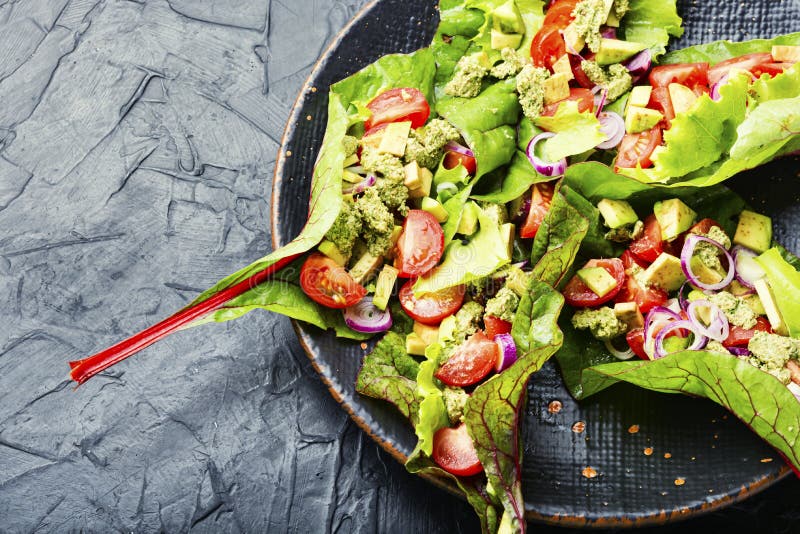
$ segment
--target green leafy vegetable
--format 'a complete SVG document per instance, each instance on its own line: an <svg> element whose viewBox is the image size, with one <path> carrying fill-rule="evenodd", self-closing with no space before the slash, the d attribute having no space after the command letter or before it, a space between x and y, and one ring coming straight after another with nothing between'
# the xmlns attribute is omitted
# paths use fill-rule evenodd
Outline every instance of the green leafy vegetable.
<svg viewBox="0 0 800 534"><path fill-rule="evenodd" d="M767 279L774 296L782 317L787 326L790 336L794 338L800 338L800 272L784 258L780 249L772 248L757 258L757 261L767 274Z"/></svg>
<svg viewBox="0 0 800 534"><path fill-rule="evenodd" d="M472 195L472 198L488 202L499 203L507 203L523 195L533 184L551 180L553 178L544 176L536 172L524 152L517 150L500 185L499 189L487 193Z"/></svg>
<svg viewBox="0 0 800 534"><path fill-rule="evenodd" d="M800 45L800 32L780 36L770 39L760 39L741 42L733 42L725 40L692 46L679 50L671 51L661 58L660 64L673 64L684 63L707 62L713 65L729 59L747 54L771 52L772 47L776 45Z"/></svg>
<svg viewBox="0 0 800 534"><path fill-rule="evenodd" d="M544 142L544 158L548 161L558 161L568 156L579 154L591 150L597 145L606 140L606 135L602 133L600 123L592 111L579 112L577 101L567 101L559 105L554 116L550 117L539 117L535 124L540 128L557 134Z"/></svg>
<svg viewBox="0 0 800 534"><path fill-rule="evenodd" d="M758 106L739 127L737 131L738 138L736 142L730 149L731 159L747 160L753 153L757 154L764 150L777 151L794 138L800 135L800 96L791 98L767 101Z"/></svg>
<svg viewBox="0 0 800 534"><path fill-rule="evenodd" d="M678 37L683 36L682 19L678 14L675 0L662 0L658 1L646 0L631 0L629 3L630 9L622 20L621 32L625 40L645 44L650 48L654 56L663 54L671 36Z"/></svg>

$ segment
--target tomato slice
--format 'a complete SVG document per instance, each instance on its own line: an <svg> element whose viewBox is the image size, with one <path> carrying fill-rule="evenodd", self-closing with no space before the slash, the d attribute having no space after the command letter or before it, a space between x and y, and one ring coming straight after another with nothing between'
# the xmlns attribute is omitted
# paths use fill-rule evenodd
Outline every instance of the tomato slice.
<svg viewBox="0 0 800 534"><path fill-rule="evenodd" d="M750 69L751 73L758 78L765 74L769 75L771 78L783 73L794 65L793 63L783 62L785 63L763 63Z"/></svg>
<svg viewBox="0 0 800 534"><path fill-rule="evenodd" d="M763 64L774 63L770 53L752 53L729 59L716 64L708 71L708 80L711 85L718 83L724 77L734 68L753 72L754 69Z"/></svg>
<svg viewBox="0 0 800 534"><path fill-rule="evenodd" d="M555 25L548 25L542 27L533 38L530 50L531 56L534 66L552 69L552 67L566 52L566 46L563 38L560 32L561 28Z"/></svg>
<svg viewBox="0 0 800 534"><path fill-rule="evenodd" d="M664 120L659 124L665 129L669 129L672 121L675 117L675 114L670 95L668 89L665 87L653 88L648 106L648 107L662 113Z"/></svg>
<svg viewBox="0 0 800 534"><path fill-rule="evenodd" d="M484 317L485 332L488 338L493 339L497 335L510 333L512 328L512 323L493 316L488 315Z"/></svg>
<svg viewBox="0 0 800 534"><path fill-rule="evenodd" d="M649 265L649 263L636 256L629 250L625 250L620 257L621 261L622 261L626 271L626 273L630 270L636 267L643 269L646 269Z"/></svg>
<svg viewBox="0 0 800 534"><path fill-rule="evenodd" d="M709 64L704 62L702 63L696 63L665 65L656 67L652 69L649 77L650 82L653 87L661 87L666 88L672 83L677 83L690 88L700 85L709 86Z"/></svg>
<svg viewBox="0 0 800 534"><path fill-rule="evenodd" d="M303 290L309 298L322 305L330 308L339 309L349 307L361 301L366 294L366 289L355 281L345 269L338 265L335 261L320 253L313 253L306 260L301 268L300 283Z"/></svg>
<svg viewBox="0 0 800 534"><path fill-rule="evenodd" d="M643 360L648 360L650 359L645 351L645 343L644 328L638 328L630 331L625 335L629 346L636 356Z"/></svg>
<svg viewBox="0 0 800 534"><path fill-rule="evenodd" d="M632 275L626 281L622 289L615 298L615 303L635 302L642 314L646 314L655 307L664 305L667 301L669 297L667 292L661 289L644 286L639 283Z"/></svg>
<svg viewBox="0 0 800 534"><path fill-rule="evenodd" d="M456 286L434 293L425 293L418 297L414 296L413 287L416 280L410 280L404 284L399 293L400 304L404 311L414 320L423 324L434 326L439 325L443 319L453 314L460 309L464 299L465 291L465 286Z"/></svg>
<svg viewBox="0 0 800 534"><path fill-rule="evenodd" d="M637 257L648 263L653 263L664 250L662 236L661 228L654 214L645 218L643 234L637 239L632 242L628 249Z"/></svg>
<svg viewBox="0 0 800 534"><path fill-rule="evenodd" d="M549 211L555 187L554 183L550 182L536 183L532 188L531 205L525 221L520 231L520 237L525 239L534 238Z"/></svg>
<svg viewBox="0 0 800 534"><path fill-rule="evenodd" d="M602 267L616 280L617 286L607 294L602 297L599 296L588 287L584 283L577 275L572 278L564 288L563 293L566 302L572 306L582 308L599 306L612 300L618 295L626 281L625 267L619 258L613 258L611 259L595 259L587 262L584 268L597 267Z"/></svg>
<svg viewBox="0 0 800 534"><path fill-rule="evenodd" d="M365 121L365 129L369 130L380 124L398 122L411 121L413 128L419 128L425 124L430 114L430 107L423 93L415 88L397 88L386 91L374 98L367 106L373 115Z"/></svg>
<svg viewBox="0 0 800 534"><path fill-rule="evenodd" d="M578 111L582 113L586 111L594 111L594 95L589 89L581 88L570 88L570 96L565 99L546 106L543 111L542 116L554 116L556 113L560 104L567 101L576 101L578 106Z"/></svg>
<svg viewBox="0 0 800 534"><path fill-rule="evenodd" d="M713 219L709 218L704 218L690 228L691 229L687 232L693 234L704 235L708 233L712 227L717 227L721 228L721 226L718 222Z"/></svg>
<svg viewBox="0 0 800 534"><path fill-rule="evenodd" d="M449 170L455 168L460 164L463 165L469 174L474 176L477 169L477 163L476 158L468 155L453 151L447 151L444 157L443 164L444 168Z"/></svg>
<svg viewBox="0 0 800 534"><path fill-rule="evenodd" d="M399 276L403 278L412 278L424 275L437 265L442 256L444 247L444 233L440 224L432 214L422 210L410 210L405 220L402 234L398 240L394 267L400 270Z"/></svg>
<svg viewBox="0 0 800 534"><path fill-rule="evenodd" d="M591 89L596 86L589 78L583 70L582 67L582 60L581 56L571 55L569 57L572 71L576 82L581 88ZM586 57L587 60L591 61L590 57ZM595 54L591 54L592 58Z"/></svg>
<svg viewBox="0 0 800 534"><path fill-rule="evenodd" d="M757 331L768 332L772 332L771 326L768 320L763 317L758 317L756 325L752 329L747 329L731 324L730 327L730 335L721 343L726 347L734 347L747 346L750 340Z"/></svg>
<svg viewBox="0 0 800 534"><path fill-rule="evenodd" d="M435 433L433 438L432 459L444 470L454 475L464 477L476 475L484 470L482 466L476 452L471 438L468 433L466 425L462 423L457 428L442 428Z"/></svg>
<svg viewBox="0 0 800 534"><path fill-rule="evenodd" d="M650 157L655 149L662 143L662 132L660 127L656 126L650 130L636 134L626 134L620 144L619 151L616 162L616 166L620 168L635 168L640 165L643 168L647 168L653 165Z"/></svg>
<svg viewBox="0 0 800 534"><path fill-rule="evenodd" d="M479 382L493 370L497 362L499 347L481 331L480 331L470 337L466 342L459 346L446 362L438 369L434 376L447 385L459 387L471 386Z"/></svg>
<svg viewBox="0 0 800 534"><path fill-rule="evenodd" d="M580 0L556 0L548 8L543 21L543 26L552 25L564 30L573 19L572 13Z"/></svg>

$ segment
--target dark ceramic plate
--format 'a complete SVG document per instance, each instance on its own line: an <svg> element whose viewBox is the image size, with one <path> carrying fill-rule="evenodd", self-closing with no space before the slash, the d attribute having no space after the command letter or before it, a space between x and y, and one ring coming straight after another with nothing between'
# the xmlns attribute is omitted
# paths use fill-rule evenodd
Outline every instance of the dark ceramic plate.
<svg viewBox="0 0 800 534"><path fill-rule="evenodd" d="M776 453L736 420L711 402L678 396L660 395L620 384L586 402L576 403L565 390L555 364L549 364L531 381L524 423L524 495L529 519L574 526L627 526L662 523L688 517L739 501L774 483L789 472ZM432 37L438 17L432 0L380 0L367 5L323 54L296 103L285 134L284 149L277 167L273 196L273 234L276 247L286 243L299 233L305 221L313 166L326 126L327 87L387 53L409 52L426 45ZM354 383L364 351L358 344L339 341L331 334L300 323L295 325L302 344L331 392L357 423L401 463L416 444L411 427L387 404L355 394ZM724 1L679 1L687 32L675 48L722 38L740 40L800 30L800 2ZM789 158L738 177L730 185L777 221L777 238L797 253L799 234L793 232L800 220L800 202L797 185L797 159ZM590 481L580 474L589 465L600 474ZM564 405L558 413L550 413L547 406L556 399ZM572 432L573 423L585 422L585 432ZM638 433L628 432L631 425L638 425ZM686 480L680 487L676 479Z"/></svg>

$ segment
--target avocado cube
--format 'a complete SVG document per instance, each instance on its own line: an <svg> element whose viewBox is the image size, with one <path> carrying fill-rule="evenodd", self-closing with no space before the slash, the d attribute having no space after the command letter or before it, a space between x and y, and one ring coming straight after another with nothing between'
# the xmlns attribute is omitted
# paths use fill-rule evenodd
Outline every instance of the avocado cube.
<svg viewBox="0 0 800 534"><path fill-rule="evenodd" d="M406 336L406 352L411 355L421 356L425 356L425 350L428 346L416 333L412 332Z"/></svg>
<svg viewBox="0 0 800 534"><path fill-rule="evenodd" d="M621 22L619 18L617 17L615 12L611 11L609 14L606 21L606 26L612 27L615 28L619 28Z"/></svg>
<svg viewBox="0 0 800 534"><path fill-rule="evenodd" d="M644 318L636 302L623 302L615 304L614 308L614 312L618 320L622 321L627 325L629 330L631 330L644 327Z"/></svg>
<svg viewBox="0 0 800 534"><path fill-rule="evenodd" d="M506 278L505 284L521 298L528 294L529 287L532 275L523 271L518 266L511 266L508 271L508 274Z"/></svg>
<svg viewBox="0 0 800 534"><path fill-rule="evenodd" d="M382 142L386 130L385 128L362 138L361 141L362 146L368 148L378 150Z"/></svg>
<svg viewBox="0 0 800 534"><path fill-rule="evenodd" d="M515 33L520 34L525 32L524 22L520 12L516 4L515 0L509 0L492 11L493 28L504 33Z"/></svg>
<svg viewBox="0 0 800 534"><path fill-rule="evenodd" d="M661 228L663 241L671 241L677 238L681 234L691 228L695 221L697 216L696 212L677 198L667 200L658 202L654 205L654 214Z"/></svg>
<svg viewBox="0 0 800 534"><path fill-rule="evenodd" d="M658 287L668 292L678 290L685 281L685 276L682 269L680 259L667 253L662 253L642 274L642 280L646 285Z"/></svg>
<svg viewBox="0 0 800 534"><path fill-rule="evenodd" d="M395 283L399 274L399 270L390 265L384 265L377 279L375 292L373 298L373 305L381 310L385 310L392 295Z"/></svg>
<svg viewBox="0 0 800 534"><path fill-rule="evenodd" d="M693 274L704 284L717 284L723 280L723 276L715 270L709 267L697 256L693 256L690 261L690 266Z"/></svg>
<svg viewBox="0 0 800 534"><path fill-rule="evenodd" d="M759 279L754 282L754 287L764 309L767 317L774 332L780 335L789 336L789 331L775 300L772 290L768 284L766 279Z"/></svg>
<svg viewBox="0 0 800 534"><path fill-rule="evenodd" d="M621 200L602 199L597 206L606 223L609 228L614 229L630 224L635 224L638 220L638 216L631 206L627 201Z"/></svg>
<svg viewBox="0 0 800 534"><path fill-rule="evenodd" d="M632 105L628 105L626 112L625 123L626 133L633 134L643 132L652 128L665 118L660 112L645 107L641 107Z"/></svg>
<svg viewBox="0 0 800 534"><path fill-rule="evenodd" d="M570 80L574 79L574 76L568 54L564 54L560 59L553 64L552 68L555 74L563 74L567 76Z"/></svg>
<svg viewBox="0 0 800 534"><path fill-rule="evenodd" d="M421 168L416 160L404 165L404 185L410 190L414 190L419 188L423 185L421 173Z"/></svg>
<svg viewBox="0 0 800 534"><path fill-rule="evenodd" d="M349 272L353 279L359 284L364 285L365 282L369 280L378 268L383 264L384 258L381 256L377 257L372 255L368 252L365 252L359 259Z"/></svg>
<svg viewBox="0 0 800 534"><path fill-rule="evenodd" d="M403 231L403 227L401 226L395 225L392 232L390 236L390 246L384 258L390 260L394 258L395 246L398 242L399 238Z"/></svg>
<svg viewBox="0 0 800 534"><path fill-rule="evenodd" d="M616 279L605 269L601 267L587 267L577 271L578 278L592 291L598 296L602 297L606 295L616 288L618 284Z"/></svg>
<svg viewBox="0 0 800 534"><path fill-rule="evenodd" d="M345 159L343 163L343 167L346 168L355 165L359 162L359 158L358 154L354 154L349 157Z"/></svg>
<svg viewBox="0 0 800 534"><path fill-rule="evenodd" d="M454 315L451 315L442 320L439 327L439 333L438 340L446 340L453 339L455 334L457 330L458 324Z"/></svg>
<svg viewBox="0 0 800 534"><path fill-rule="evenodd" d="M742 297L744 303L746 304L758 315L766 316L767 314L766 309L757 293L748 295Z"/></svg>
<svg viewBox="0 0 800 534"><path fill-rule="evenodd" d="M441 203L434 199L426 196L427 197L422 198L421 205L421 209L433 215L439 223L443 223L447 221L449 215Z"/></svg>
<svg viewBox="0 0 800 534"><path fill-rule="evenodd" d="M628 106L647 107L650 101L652 93L652 87L648 85L641 86L635 86L631 91L628 102Z"/></svg>
<svg viewBox="0 0 800 534"><path fill-rule="evenodd" d="M491 48L495 50L501 50L508 48L516 49L522 44L523 35L514 33L504 33L495 29L491 29Z"/></svg>
<svg viewBox="0 0 800 534"><path fill-rule="evenodd" d="M771 218L745 209L741 214L735 235L734 234L733 243L750 249L758 253L766 252L772 245L773 232Z"/></svg>
<svg viewBox="0 0 800 534"><path fill-rule="evenodd" d="M643 51L647 46L643 44L615 39L605 38L601 38L599 48L595 60L597 64L602 66L620 63Z"/></svg>
<svg viewBox="0 0 800 534"><path fill-rule="evenodd" d="M793 63L800 62L800 46L777 45L772 47L771 55L774 61L778 63L785 62Z"/></svg>
<svg viewBox="0 0 800 534"><path fill-rule="evenodd" d="M333 242L327 240L323 240L318 247L318 250L323 254L336 262L339 266L345 266L350 256L340 251Z"/></svg>
<svg viewBox="0 0 800 534"><path fill-rule="evenodd" d="M428 345L438 342L439 332L439 328L434 326L425 325L421 323L415 321L413 327L413 332Z"/></svg>
<svg viewBox="0 0 800 534"><path fill-rule="evenodd" d="M545 104L550 105L564 100L570 96L569 77L562 73L558 73L553 75L546 80L543 85L544 89L544 96Z"/></svg>
<svg viewBox="0 0 800 534"><path fill-rule="evenodd" d="M689 88L683 85L675 83L672 83L667 87L675 114L684 113L689 111L698 99L697 95Z"/></svg>
<svg viewBox="0 0 800 534"><path fill-rule="evenodd" d="M405 170L406 175L405 184L409 189L409 198L422 198L430 195L433 179L433 175L431 171L424 167L420 167L415 161L406 165ZM409 183L413 183L417 187L410 187Z"/></svg>
<svg viewBox="0 0 800 534"><path fill-rule="evenodd" d="M348 170L344 168L342 176L342 179L347 182L356 184L362 182L364 179L364 177L358 174Z"/></svg>
<svg viewBox="0 0 800 534"><path fill-rule="evenodd" d="M378 147L379 152L393 155L401 158L405 153L406 146L410 132L411 126L411 121L401 122L391 123L386 126L383 131L383 136Z"/></svg>
<svg viewBox="0 0 800 534"><path fill-rule="evenodd" d="M506 257L510 260L513 254L513 246L515 234L515 225L511 223L504 223L500 227L501 238L506 245Z"/></svg>
<svg viewBox="0 0 800 534"><path fill-rule="evenodd" d="M457 233L466 236L470 236L476 232L478 227L478 222L479 208L475 202L469 201L464 207L461 214L461 218L458 226Z"/></svg>
<svg viewBox="0 0 800 534"><path fill-rule="evenodd" d="M567 51L574 50L575 52L579 52L586 46L586 42L578 30L574 22L566 27L563 33L563 37L566 45Z"/></svg>

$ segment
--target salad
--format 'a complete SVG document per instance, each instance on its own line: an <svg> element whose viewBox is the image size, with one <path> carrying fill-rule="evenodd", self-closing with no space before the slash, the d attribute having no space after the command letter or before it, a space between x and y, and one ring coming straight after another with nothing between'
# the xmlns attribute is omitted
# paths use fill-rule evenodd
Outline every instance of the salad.
<svg viewBox="0 0 800 534"><path fill-rule="evenodd" d="M257 308L277 312L354 340L379 339L365 359L355 387L359 393L391 402L413 427L419 442L407 465L409 471L449 478L461 488L488 533L525 531L518 419L529 377L554 355L575 398L582 398L622 380L653 389L705 396L724 405L785 455L793 466L800 467L800 443L785 436L800 424L800 402L796 401L800 329L800 261L772 241L772 222L719 183L739 172L800 149L800 34L744 43L718 42L665 54L668 39L683 32L674 1L628 0L496 0L442 0L440 26L430 47L408 55L389 55L330 88L328 127L314 172L308 222L295 241L220 281L178 314L94 356L72 363L71 377L80 383L180 328L235 319ZM780 401L796 421L779 420L767 403ZM770 395L744 395L753 383Z"/></svg>

